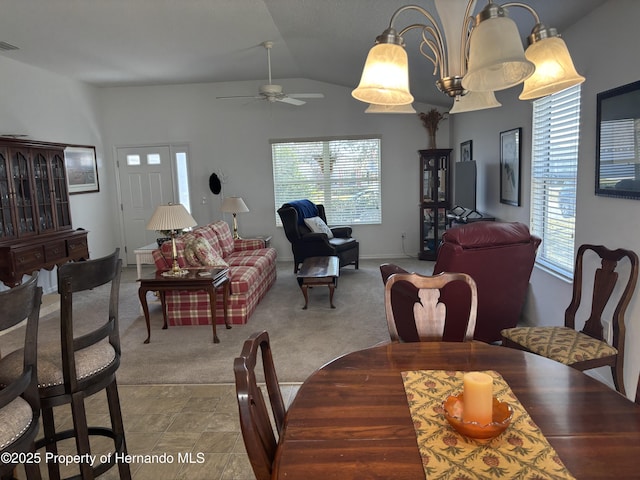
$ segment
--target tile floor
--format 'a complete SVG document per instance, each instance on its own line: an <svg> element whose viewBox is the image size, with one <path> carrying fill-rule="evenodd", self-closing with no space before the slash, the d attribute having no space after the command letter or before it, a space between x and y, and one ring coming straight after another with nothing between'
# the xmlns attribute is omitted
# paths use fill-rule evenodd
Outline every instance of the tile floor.
<svg viewBox="0 0 640 480"><path fill-rule="evenodd" d="M119 390L129 455L156 455L157 463L139 461L130 464L133 480L191 479L196 480L254 480L254 476L246 454L240 430L234 384L217 384L213 385L148 385L140 386L120 385ZM104 391L85 401L90 425L110 425ZM60 406L56 412L56 424L60 428L68 428L71 424L69 406ZM98 438L92 445L92 453L98 455L109 451L111 439ZM283 384L282 389L285 404L289 405L299 388L299 384ZM60 454L75 452L73 441L63 441L59 449ZM119 478L117 466L99 478L107 480ZM63 476L76 474L78 470L70 467L61 469ZM183 461L186 453L191 453L192 462ZM40 465L44 478L48 478L45 465ZM17 471L20 480L25 478L23 469Z"/></svg>

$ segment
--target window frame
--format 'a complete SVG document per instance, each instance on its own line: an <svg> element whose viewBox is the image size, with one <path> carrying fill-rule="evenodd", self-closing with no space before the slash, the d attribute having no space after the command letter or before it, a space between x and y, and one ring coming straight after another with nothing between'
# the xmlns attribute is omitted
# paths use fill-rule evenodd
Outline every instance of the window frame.
<svg viewBox="0 0 640 480"><path fill-rule="evenodd" d="M283 226L277 211L285 202L306 198L315 203L324 205L327 221L331 225L377 225L382 223L381 201L382 201L381 163L382 140L380 135L359 135L353 136L277 139L270 140L273 172L274 201L276 226ZM292 179L289 172L296 172L297 177Z"/></svg>
<svg viewBox="0 0 640 480"><path fill-rule="evenodd" d="M570 281L573 277L575 250L575 225L580 133L581 96L582 86L578 85L534 101L532 114L531 193L530 222L532 234L543 238L536 257L536 265L562 278Z"/></svg>

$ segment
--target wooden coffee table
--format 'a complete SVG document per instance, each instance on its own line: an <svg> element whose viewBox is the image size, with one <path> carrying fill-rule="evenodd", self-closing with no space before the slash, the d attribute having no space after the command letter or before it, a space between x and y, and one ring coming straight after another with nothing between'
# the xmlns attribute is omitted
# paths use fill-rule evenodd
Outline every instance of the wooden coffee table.
<svg viewBox="0 0 640 480"><path fill-rule="evenodd" d="M330 293L330 304L331 308L335 308L333 301L333 295L336 287L339 274L339 259L335 256L326 256L324 257L312 257L306 258L297 274L297 279L304 296L305 302L303 309L307 309L308 303L308 287L318 285L328 285Z"/></svg>
<svg viewBox="0 0 640 480"><path fill-rule="evenodd" d="M216 330L216 289L223 285L223 296L224 320L226 328L230 329L227 312L229 292L229 283L228 268L212 268L204 267L187 269L188 273L183 276L166 276L164 271L158 271L153 276L137 279L140 283L139 292L139 297L145 317L147 332L146 344L150 342L150 319L146 295L150 291L159 292L162 307L163 319L163 329L168 329L165 291L181 290L194 291L207 291L210 301L213 335L213 343L220 343Z"/></svg>

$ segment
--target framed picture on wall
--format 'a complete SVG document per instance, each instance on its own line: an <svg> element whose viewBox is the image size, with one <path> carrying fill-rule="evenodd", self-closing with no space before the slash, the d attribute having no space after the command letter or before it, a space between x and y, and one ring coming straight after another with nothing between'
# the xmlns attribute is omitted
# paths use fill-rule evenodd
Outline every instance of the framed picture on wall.
<svg viewBox="0 0 640 480"><path fill-rule="evenodd" d="M99 192L99 185L95 147L66 147L64 152L66 173L67 174L69 194L74 194L94 192Z"/></svg>
<svg viewBox="0 0 640 480"><path fill-rule="evenodd" d="M521 202L520 197L521 177L520 179L521 156L521 140L522 128L516 128L511 130L500 132L500 202L506 204L516 206L520 206Z"/></svg>
<svg viewBox="0 0 640 480"><path fill-rule="evenodd" d="M472 140L467 140L469 141L462 142L460 145L460 161L470 161L473 159L472 152Z"/></svg>

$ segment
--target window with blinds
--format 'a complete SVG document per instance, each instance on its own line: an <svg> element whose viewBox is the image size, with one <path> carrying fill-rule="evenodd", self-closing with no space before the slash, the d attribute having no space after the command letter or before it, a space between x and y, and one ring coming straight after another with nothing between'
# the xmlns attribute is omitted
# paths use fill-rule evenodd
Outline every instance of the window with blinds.
<svg viewBox="0 0 640 480"><path fill-rule="evenodd" d="M347 224L381 224L380 137L358 138L307 139L299 140L271 140L276 212L283 204L294 200L307 199L315 203L324 205L328 223L332 225ZM281 226L281 220L276 213L276 224Z"/></svg>
<svg viewBox="0 0 640 480"><path fill-rule="evenodd" d="M579 85L537 100L533 102L533 127L531 187L531 231L542 238L542 243L538 251L536 263L569 279L573 278L574 258L574 243L579 132L581 87Z"/></svg>

